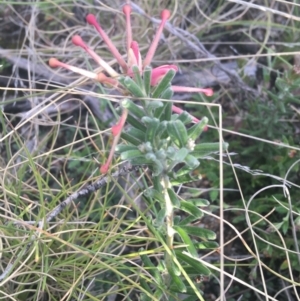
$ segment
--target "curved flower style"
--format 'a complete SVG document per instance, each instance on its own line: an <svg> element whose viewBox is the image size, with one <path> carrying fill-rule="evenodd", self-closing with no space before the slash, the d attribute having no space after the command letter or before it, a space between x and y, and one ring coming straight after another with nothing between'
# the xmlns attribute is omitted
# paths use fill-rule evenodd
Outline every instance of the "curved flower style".
<svg viewBox="0 0 300 301"><path fill-rule="evenodd" d="M145 67L150 65L158 45L160 37L166 22L170 16L170 12L167 10L163 10L161 14L161 22L158 28L144 60L142 61L138 43L132 40L132 33L130 16L131 12L131 5L124 5L123 10L126 20L127 52L127 63L112 42L100 25L93 14L87 15L86 19L88 23L94 27L106 44L112 55L114 56L122 70L122 74L133 78L133 72L132 67L137 66L141 75L143 74ZM94 59L106 72L110 76L106 76L103 72L99 74L64 63L54 58L49 59L49 65L54 68L57 67L62 67L69 70L100 82L103 84L117 88L122 91L124 88L118 79L121 75L119 74L96 53L84 43L80 36L76 35L72 38L73 44L80 47ZM100 169L101 173L106 173L108 170L114 154L114 150L118 142L128 114L127 109L123 109L123 112L118 123L112 127L112 132L114 139L110 154L105 164ZM169 70L178 71L177 65L163 65L152 69L150 82L151 86L155 86L159 84L160 80L167 74ZM173 92L203 93L208 96L213 96L213 90L209 88L205 89L192 87L171 86ZM180 114L183 110L173 105L172 108L173 112ZM200 119L193 117L193 122L197 123ZM125 95L127 91L123 91Z"/></svg>

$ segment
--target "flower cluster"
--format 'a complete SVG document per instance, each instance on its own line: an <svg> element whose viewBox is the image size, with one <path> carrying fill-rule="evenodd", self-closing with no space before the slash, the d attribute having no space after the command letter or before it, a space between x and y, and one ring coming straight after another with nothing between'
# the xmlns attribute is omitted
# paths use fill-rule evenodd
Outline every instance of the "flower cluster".
<svg viewBox="0 0 300 301"><path fill-rule="evenodd" d="M121 78L125 76L133 78L136 70L143 76L144 72L150 65L158 45L161 34L166 23L170 16L169 10L163 10L161 14L161 21L154 38L151 44L144 60L141 59L138 42L132 40L132 33L130 16L131 14L131 5L124 5L123 10L126 20L127 54L127 63L123 57L97 21L95 16L92 14L87 15L86 19L88 23L94 27L106 44L111 53L117 61L123 73L119 74L82 40L80 36L76 35L72 38L73 44L80 47L94 59L106 72L96 73L86 70L61 62L55 58L49 59L49 65L54 68L61 67L82 75L106 85L114 87L126 95L130 94L126 86L122 83ZM108 170L112 161L115 149L119 140L125 123L128 116L128 110L123 108L122 114L118 123L112 127L112 133L114 138L110 153L106 162L99 170L105 174ZM170 70L177 72L178 70L177 65L163 65L152 69L150 77L150 85L154 87L158 86L160 82ZM191 87L175 86L171 85L170 89L174 92L203 93L210 97L213 93L211 88L206 89ZM171 110L175 113L179 114L183 112L180 108L173 105ZM195 123L199 122L198 118L192 117L192 121Z"/></svg>

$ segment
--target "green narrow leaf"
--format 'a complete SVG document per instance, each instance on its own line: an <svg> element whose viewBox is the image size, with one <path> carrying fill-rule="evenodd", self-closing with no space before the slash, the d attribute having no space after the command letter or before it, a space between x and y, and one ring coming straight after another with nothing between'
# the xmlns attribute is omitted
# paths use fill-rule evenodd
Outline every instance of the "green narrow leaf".
<svg viewBox="0 0 300 301"><path fill-rule="evenodd" d="M161 101L157 100L151 100L147 102L146 109L147 111L153 113L151 112L159 108L162 108L164 104Z"/></svg>
<svg viewBox="0 0 300 301"><path fill-rule="evenodd" d="M146 97L146 96L142 88L137 85L134 80L127 76L125 77L123 77L119 78L119 82L134 96L138 98L142 98Z"/></svg>
<svg viewBox="0 0 300 301"><path fill-rule="evenodd" d="M143 109L137 105L132 101L128 99L124 99L121 103L121 105L125 108L127 108L130 113L136 117L141 119L144 115L145 117L145 113Z"/></svg>
<svg viewBox="0 0 300 301"><path fill-rule="evenodd" d="M163 102L162 101L163 105L162 107L156 109L154 113L154 117L158 118L161 121L167 121L169 120L165 119L161 117L164 116L165 111L169 109L170 111L171 109L171 107L167 108L168 103L167 102ZM170 113L171 115L171 110Z"/></svg>
<svg viewBox="0 0 300 301"><path fill-rule="evenodd" d="M216 234L212 231L208 229L203 228L194 226L181 226L182 229L188 233L188 235L193 235L199 237L204 240L212 240L216 239Z"/></svg>
<svg viewBox="0 0 300 301"><path fill-rule="evenodd" d="M142 131L134 127L130 127L127 131L126 133L134 137L136 137L134 138L140 141L143 142L145 138L145 133Z"/></svg>
<svg viewBox="0 0 300 301"><path fill-rule="evenodd" d="M205 249L216 249L220 246L219 245L217 242L213 241L202 241L204 242L197 243L194 245L198 248L197 249L207 250Z"/></svg>
<svg viewBox="0 0 300 301"><path fill-rule="evenodd" d="M152 160L152 162L155 162L156 158L157 159L155 154L153 152L149 152L145 154L145 158L148 160Z"/></svg>
<svg viewBox="0 0 300 301"><path fill-rule="evenodd" d="M174 217L173 221L174 225L179 225L180 221L181 221L181 217L177 215L175 216Z"/></svg>
<svg viewBox="0 0 300 301"><path fill-rule="evenodd" d="M173 147L174 146L169 146L167 149L166 153L168 158L171 158L169 159L174 160L175 155L177 151L177 148Z"/></svg>
<svg viewBox="0 0 300 301"><path fill-rule="evenodd" d="M198 254L194 258L184 254L180 251L176 251L175 249L176 257L190 265L196 272L197 273L205 276L209 276L211 273L209 269L200 262L197 260Z"/></svg>
<svg viewBox="0 0 300 301"><path fill-rule="evenodd" d="M219 195L219 191L217 190L211 190L209 193L210 198L211 202L215 201Z"/></svg>
<svg viewBox="0 0 300 301"><path fill-rule="evenodd" d="M177 117L173 120L180 120L183 124L187 124L192 122L192 118L190 114L188 112L184 111L179 115L176 114L172 116ZM189 129L190 130L189 128L187 132L189 133ZM195 123L194 127L196 125Z"/></svg>
<svg viewBox="0 0 300 301"><path fill-rule="evenodd" d="M176 225L180 226L187 225L193 222L199 218L194 217L196 216L191 215L189 216L188 216L181 221Z"/></svg>
<svg viewBox="0 0 300 301"><path fill-rule="evenodd" d="M156 132L156 135L157 139L160 139L161 136L164 135L165 131L166 133L167 125L167 121L161 121L158 128Z"/></svg>
<svg viewBox="0 0 300 301"><path fill-rule="evenodd" d="M174 93L172 89L170 87L166 89L161 93L160 98L160 99L171 100L173 96Z"/></svg>
<svg viewBox="0 0 300 301"><path fill-rule="evenodd" d="M162 162L155 156L157 155L152 152L151 152L144 154L144 158L152 163L152 176L155 177L161 174L164 170L164 162Z"/></svg>
<svg viewBox="0 0 300 301"><path fill-rule="evenodd" d="M161 182L161 178L157 176L155 176L152 178L153 184L153 188L154 186L155 190L160 191L164 190L163 189Z"/></svg>
<svg viewBox="0 0 300 301"><path fill-rule="evenodd" d="M161 276L157 268L151 261L147 255L140 255L142 261L144 265L144 266L151 275L152 275L158 285L159 284L161 286L163 285L163 281Z"/></svg>
<svg viewBox="0 0 300 301"><path fill-rule="evenodd" d="M146 142L144 143L143 143L140 145L138 147L139 150L144 153L153 152L153 148L150 142Z"/></svg>
<svg viewBox="0 0 300 301"><path fill-rule="evenodd" d="M176 165L179 162L184 162L185 159L188 154L189 151L185 148L180 148L182 149L177 150L177 152L175 152L173 158L172 158L175 162Z"/></svg>
<svg viewBox="0 0 300 301"><path fill-rule="evenodd" d="M155 152L156 158L160 160L161 161L165 161L166 157L166 151L163 149L159 149L159 150Z"/></svg>
<svg viewBox="0 0 300 301"><path fill-rule="evenodd" d="M200 135L203 131L208 123L208 119L207 117L203 117L200 122L197 123L187 130L188 135L188 139L189 138L193 140L196 140Z"/></svg>
<svg viewBox="0 0 300 301"><path fill-rule="evenodd" d="M141 144L142 142L143 141L138 140L134 137L124 132L121 133L121 138L130 143L137 146Z"/></svg>
<svg viewBox="0 0 300 301"><path fill-rule="evenodd" d="M167 130L169 135L174 143L180 147L186 147L188 138L187 133L187 131L185 125L179 120L174 120L176 121L172 121L168 122L167 126Z"/></svg>
<svg viewBox="0 0 300 301"><path fill-rule="evenodd" d="M146 197L151 197L149 198L155 199L162 203L163 205L165 201L163 194L161 193L157 190L153 188L148 188L144 193Z"/></svg>
<svg viewBox="0 0 300 301"><path fill-rule="evenodd" d="M154 225L157 227L160 227L164 225L164 221L166 216L166 212L165 208L162 208L158 213L154 221Z"/></svg>
<svg viewBox="0 0 300 301"><path fill-rule="evenodd" d="M192 174L188 173L181 176L177 176L176 174L170 175L170 180L172 185L179 185L181 184L193 182L198 180L200 179L196 177L191 175Z"/></svg>
<svg viewBox="0 0 300 301"><path fill-rule="evenodd" d="M200 163L195 157L190 154L188 154L184 160L184 162L190 169L194 169L198 167Z"/></svg>
<svg viewBox="0 0 300 301"><path fill-rule="evenodd" d="M171 251L172 253L172 255L170 256L165 253L164 260L164 264L167 268L170 274L174 275L175 276L179 276L181 275L181 271L180 270L174 262L174 258L176 258L176 254L175 253Z"/></svg>
<svg viewBox="0 0 300 301"><path fill-rule="evenodd" d="M135 128L143 132L146 132L146 128L147 129L145 125L141 122L141 120L135 118L130 114L128 114L126 121L127 123L131 125Z"/></svg>
<svg viewBox="0 0 300 301"><path fill-rule="evenodd" d="M171 86L171 82L174 77L176 73L173 69L170 69L160 81L156 87L154 89L151 96L153 97L151 98L159 98L163 92Z"/></svg>
<svg viewBox="0 0 300 301"><path fill-rule="evenodd" d="M120 144L116 146L115 151L116 153L120 153L122 152L134 150L138 149L137 146L131 145Z"/></svg>
<svg viewBox="0 0 300 301"><path fill-rule="evenodd" d="M149 293L152 295L153 293L147 282L146 282L144 278L140 277L139 280L142 288L143 288ZM142 296L141 300L146 301L151 301L152 299L148 296L146 294L142 294Z"/></svg>
<svg viewBox="0 0 300 301"><path fill-rule="evenodd" d="M153 165L153 161L149 160L148 160L143 156L139 156L141 157L138 157L131 159L130 163L133 165L147 165L148 167L152 167Z"/></svg>
<svg viewBox="0 0 300 301"><path fill-rule="evenodd" d="M144 88L142 87L144 87L142 78L140 74L140 70L139 70L138 66L134 65L133 67L132 65L133 77L133 78L137 85L142 89Z"/></svg>
<svg viewBox="0 0 300 301"><path fill-rule="evenodd" d="M190 238L188 233L182 228L185 226L174 226L174 228L177 232L181 238L183 242L188 246L186 247L190 254L191 253L194 257L198 256L198 255L193 243Z"/></svg>
<svg viewBox="0 0 300 301"><path fill-rule="evenodd" d="M176 172L174 176L178 179L181 177L185 176L191 172L193 170L190 167L185 165L186 166L184 166L178 170Z"/></svg>
<svg viewBox="0 0 300 301"><path fill-rule="evenodd" d="M137 150L131 150L125 151L120 154L121 159L124 160L129 160L135 158L140 157L144 155L140 150L136 149Z"/></svg>
<svg viewBox="0 0 300 301"><path fill-rule="evenodd" d="M194 149L190 154L196 157L197 158L202 158L208 155L219 151L219 143L217 142L215 143L203 143L196 145ZM228 149L228 143L223 143L223 149L224 151Z"/></svg>
<svg viewBox="0 0 300 301"><path fill-rule="evenodd" d="M161 117L159 117L160 120L171 121L172 111L172 104L173 106L172 102L166 102L164 109L161 115Z"/></svg>
<svg viewBox="0 0 300 301"><path fill-rule="evenodd" d="M185 293L187 290L185 285L180 276L181 274L181 272L179 268L175 264L172 258L177 256L176 255L173 251L173 257L170 258L167 257L169 256L165 254L165 263L169 274L171 278L171 290L175 290L176 292Z"/></svg>
<svg viewBox="0 0 300 301"><path fill-rule="evenodd" d="M142 120L142 122L146 123L147 130L146 131L144 134L144 137L145 141L149 141L152 144L154 144L154 140L156 139L156 133L160 124L160 122L159 120L155 118L143 117Z"/></svg>
<svg viewBox="0 0 300 301"><path fill-rule="evenodd" d="M197 199L189 199L185 201L190 202L191 202L195 205L201 207L206 207L210 205L210 202L208 200L200 198L195 198Z"/></svg>
<svg viewBox="0 0 300 301"><path fill-rule="evenodd" d="M173 269L168 269L168 271L170 275L172 280L171 279L172 283L171 288L174 287L175 287L177 292L184 293L187 291L185 284L183 282L180 277L174 274L172 270Z"/></svg>
<svg viewBox="0 0 300 301"><path fill-rule="evenodd" d="M155 160L153 163L153 176L157 176L163 173L164 169L164 167L162 163L158 160Z"/></svg>
<svg viewBox="0 0 300 301"><path fill-rule="evenodd" d="M144 88L146 96L149 96L151 85L151 80L152 68L148 66L147 65L144 69L143 76Z"/></svg>
<svg viewBox="0 0 300 301"><path fill-rule="evenodd" d="M192 203L184 200L181 200L179 209L180 208L183 211L188 213L196 218L201 218L203 216L203 212L196 206Z"/></svg>
<svg viewBox="0 0 300 301"><path fill-rule="evenodd" d="M178 208L180 206L180 202L176 194L173 189L169 188L167 189L168 193L168 194L172 203L174 207Z"/></svg>
<svg viewBox="0 0 300 301"><path fill-rule="evenodd" d="M154 299L152 300L162 300L163 297L165 292L163 292L165 291L159 288L157 288L153 295Z"/></svg>

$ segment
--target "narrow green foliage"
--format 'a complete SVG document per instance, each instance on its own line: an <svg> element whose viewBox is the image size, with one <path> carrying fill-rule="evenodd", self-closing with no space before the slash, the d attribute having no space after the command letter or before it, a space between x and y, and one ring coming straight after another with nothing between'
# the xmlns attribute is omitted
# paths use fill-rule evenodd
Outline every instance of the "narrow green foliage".
<svg viewBox="0 0 300 301"><path fill-rule="evenodd" d="M147 112L152 115L152 112L159 108L160 108L164 106L162 102L157 100L151 100L146 103L146 107L145 108Z"/></svg>
<svg viewBox="0 0 300 301"><path fill-rule="evenodd" d="M188 183L199 180L200 179L190 174L190 170L185 168L183 173L182 175L179 170L179 173L173 172L173 175L171 180L171 184L175 186L185 183Z"/></svg>
<svg viewBox="0 0 300 301"><path fill-rule="evenodd" d="M140 74L140 70L139 70L138 66L132 66L133 75L133 79L137 85L139 87L143 87L143 80ZM143 93L146 97L148 95L144 93ZM145 92L144 90L143 92Z"/></svg>
<svg viewBox="0 0 300 301"><path fill-rule="evenodd" d="M137 147L133 145L129 145L121 144L123 145L118 145L116 148L116 152L119 153L130 151L134 151L138 148Z"/></svg>
<svg viewBox="0 0 300 301"><path fill-rule="evenodd" d="M182 227L184 226L175 226L174 228L180 236L182 240L186 245L186 247L190 254L196 257L198 256L197 251L194 246L192 240L191 240L189 235L191 235Z"/></svg>
<svg viewBox="0 0 300 301"><path fill-rule="evenodd" d="M123 131L121 135L121 139L122 138L126 141L132 144L137 146L141 144L141 141L136 139L135 137L127 133L126 133Z"/></svg>
<svg viewBox="0 0 300 301"><path fill-rule="evenodd" d="M200 143L202 144L197 144L191 154L192 155L197 158L202 158L209 155L219 151L219 143ZM228 149L228 145L227 143L223 143L223 151L225 151Z"/></svg>
<svg viewBox="0 0 300 301"><path fill-rule="evenodd" d="M176 194L173 189L168 188L168 194L174 207L178 208L180 206L180 202Z"/></svg>
<svg viewBox="0 0 300 301"><path fill-rule="evenodd" d="M144 117L142 120L146 125L147 128L145 137L145 141L149 141L150 143L155 144L156 134L157 131L160 125L160 123L158 119L154 118Z"/></svg>
<svg viewBox="0 0 300 301"><path fill-rule="evenodd" d="M138 157L142 156L143 154L140 150L136 149L135 150L131 150L123 151L121 154L121 159L124 160L130 160L135 158Z"/></svg>
<svg viewBox="0 0 300 301"><path fill-rule="evenodd" d="M203 212L193 203L188 201L181 200L179 208L183 211L184 211L188 213L192 216L196 218L201 218L203 216Z"/></svg>
<svg viewBox="0 0 300 301"><path fill-rule="evenodd" d="M198 123L191 125L193 119L190 113L172 114L173 105L171 101L162 102L159 98L168 99L172 97L171 81L176 73L170 69L155 87L150 88L151 76L151 69L147 68L141 76L137 68L133 68L134 75L132 79L126 77L121 79L122 84L137 101L123 100L122 104L129 112L127 120L131 127L120 136L127 142L117 146L116 150L123 161L128 161L132 164L140 164L149 168L151 186L143 192L145 199L151 208L151 220L149 227L154 236L164 241L164 245L169 249L164 251L164 256L158 264L159 270L146 254L141 256L144 267L155 279L155 285L150 286L143 278L141 282L142 287L160 301L165 291L169 290L175 296L169 295L167 300L176 300L177 293L187 293L198 296L199 292L195 292L187 283L181 272L184 268L186 272L192 271L196 274L209 275L209 270L193 258L198 256L197 247L205 248L205 243L216 238L215 233L209 230L189 225L203 216L203 212L197 206L207 206L208 202L201 199L181 200L175 192L173 185L181 185L198 179L191 174L199 165L202 158L212 153L219 151L219 143L196 144L197 140L207 125L208 119L204 118ZM185 249L191 257L182 254L182 249L174 251L174 239L185 245ZM181 213L177 216L173 215L175 207ZM144 294L143 299L148 301L148 296ZM145 95L152 99L147 100ZM224 144L224 150L228 145ZM181 265L179 269L178 259ZM196 238L195 242L192 238Z"/></svg>
<svg viewBox="0 0 300 301"><path fill-rule="evenodd" d="M196 140L200 135L203 131L205 127L206 127L208 122L208 118L204 117L203 117L200 122L197 123L187 130L188 138L193 139L191 140Z"/></svg>
<svg viewBox="0 0 300 301"><path fill-rule="evenodd" d="M164 195L156 189L154 188L149 188L143 193L148 197L152 197L150 198L155 199L159 201L163 204L164 202Z"/></svg>
<svg viewBox="0 0 300 301"><path fill-rule="evenodd" d="M153 99L160 98L160 97L165 90L168 89L171 84L171 82L175 75L176 74L174 70L169 70L165 75L160 81L158 85L156 86L151 94L151 96Z"/></svg>
<svg viewBox="0 0 300 301"><path fill-rule="evenodd" d="M189 154L188 154L185 159L184 161L189 169L194 169L198 167L200 163L193 155Z"/></svg>
<svg viewBox="0 0 300 301"><path fill-rule="evenodd" d="M167 128L169 136L173 139L173 142L179 147L186 147L188 138L187 131L185 125L178 119L174 121L170 121L167 125Z"/></svg>
<svg viewBox="0 0 300 301"><path fill-rule="evenodd" d="M145 111L139 106L132 101L133 100L128 99L124 99L121 103L121 104L123 107L129 109L127 110L131 112L131 114L137 118L141 118L145 116Z"/></svg>
<svg viewBox="0 0 300 301"><path fill-rule="evenodd" d="M143 90L138 85L134 80L127 76L125 77L121 77L119 80L122 85L135 97L142 98L146 97L146 96Z"/></svg>
<svg viewBox="0 0 300 301"><path fill-rule="evenodd" d="M173 162L174 165L175 163L175 165L179 163L184 162L184 161L187 156L189 152L190 151L186 148L180 148L180 149L174 152L171 158Z"/></svg>
<svg viewBox="0 0 300 301"><path fill-rule="evenodd" d="M160 98L161 99L170 100L172 97L174 93L172 89L170 87L166 89L161 93Z"/></svg>
<svg viewBox="0 0 300 301"><path fill-rule="evenodd" d="M146 96L149 96L150 92L151 84L151 80L152 68L148 66L146 66L144 70L143 77L143 85Z"/></svg>
<svg viewBox="0 0 300 301"><path fill-rule="evenodd" d="M190 114L188 112L184 111L179 115L177 116L178 115L173 115L174 117L174 119L179 120L185 125L190 123L192 122L192 118ZM199 132L197 136L196 137L196 138L190 136L190 132L189 134L190 129L187 130L188 136L188 137L194 139L194 140L199 137L199 135L203 132ZM192 128L193 128L201 123L202 122L195 124ZM201 121L205 118L207 119L205 116Z"/></svg>
<svg viewBox="0 0 300 301"><path fill-rule="evenodd" d="M164 105L160 108L156 109L154 113L156 118L160 119L161 123L162 122L170 121L171 120L172 112L172 104L171 102L167 102L162 104Z"/></svg>
<svg viewBox="0 0 300 301"><path fill-rule="evenodd" d="M181 293L185 293L186 291L186 287L180 276L180 272L173 262L172 261L171 265L168 265L168 271L171 278L171 280L172 286L176 287L176 290Z"/></svg>
<svg viewBox="0 0 300 301"><path fill-rule="evenodd" d="M191 202L192 203L196 206L202 207L206 207L210 205L208 204L210 204L208 200L199 198L195 198L197 199L186 200L187 202Z"/></svg>
<svg viewBox="0 0 300 301"><path fill-rule="evenodd" d="M193 268L194 272L194 274L199 274L209 276L211 273L209 269L197 260L198 255L195 256L195 258L189 256L184 254L180 251L175 250L176 256L181 260L186 263L191 267Z"/></svg>
<svg viewBox="0 0 300 301"><path fill-rule="evenodd" d="M140 283L141 285L144 289L145 290L151 295L152 295L152 291L148 284L144 278L140 278ZM153 299L151 298L147 295L146 294L142 294L141 299L143 301L150 301Z"/></svg>
<svg viewBox="0 0 300 301"><path fill-rule="evenodd" d="M145 132L147 128L141 121L138 117L136 117L134 116L130 114L127 116L127 120L128 124L132 125L135 128L143 132Z"/></svg>
<svg viewBox="0 0 300 301"><path fill-rule="evenodd" d="M188 215L188 216L178 222L176 225L182 226L183 225L187 225L199 219L198 218L198 217L193 216L195 215ZM185 211L184 209L186 208L184 208L180 210Z"/></svg>
<svg viewBox="0 0 300 301"><path fill-rule="evenodd" d="M141 254L140 256L145 268L154 278L156 282L159 286L163 286L163 280L157 268L152 262L147 255L145 255ZM139 251L144 251L142 250L141 250Z"/></svg>
<svg viewBox="0 0 300 301"><path fill-rule="evenodd" d="M203 228L194 226L181 226L182 229L186 231L189 235L193 235L203 239L204 240L212 240L216 239L216 234L212 231L208 229Z"/></svg>

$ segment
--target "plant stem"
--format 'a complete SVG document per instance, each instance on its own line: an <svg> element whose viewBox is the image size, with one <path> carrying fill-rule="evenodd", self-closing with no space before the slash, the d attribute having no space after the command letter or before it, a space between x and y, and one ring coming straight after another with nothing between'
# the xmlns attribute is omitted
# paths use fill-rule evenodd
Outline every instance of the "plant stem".
<svg viewBox="0 0 300 301"><path fill-rule="evenodd" d="M173 228L173 214L174 212L173 205L169 196L168 189L169 187L171 190L172 186L168 176L164 175L162 179L161 183L163 187L163 194L165 199L166 213L165 218L166 216L166 223L167 235L166 242L169 249L172 250L173 248L173 241L175 232ZM172 254L168 250L165 254L165 260L166 266L168 270L172 269L173 263ZM169 279L170 280L170 277L168 277Z"/></svg>
<svg viewBox="0 0 300 301"><path fill-rule="evenodd" d="M167 235L167 244L170 249L172 249L173 243L174 232L173 225L173 205L169 196L167 189L172 187L170 182L168 176L164 176L163 179L163 194L165 198L166 211L166 215Z"/></svg>

